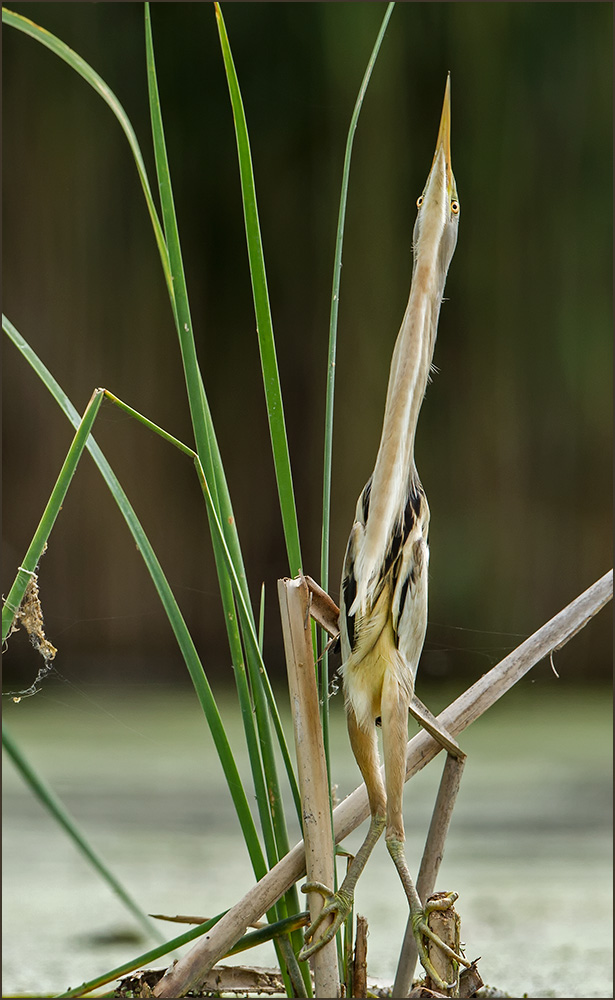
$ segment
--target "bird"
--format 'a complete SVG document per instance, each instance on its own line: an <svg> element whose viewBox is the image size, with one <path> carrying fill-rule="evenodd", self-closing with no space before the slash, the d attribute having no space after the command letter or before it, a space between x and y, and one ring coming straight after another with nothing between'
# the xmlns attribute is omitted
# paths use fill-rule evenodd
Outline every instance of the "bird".
<svg viewBox="0 0 615 1000"><path fill-rule="evenodd" d="M301 890L320 893L325 906L307 930L299 958L307 959L332 939L351 909L356 883L382 831L405 890L421 962L433 981L442 988L451 988L436 973L427 953L426 938L431 938L462 965L470 964L440 941L427 926L428 908L448 909L458 896L453 892L424 908L410 875L404 852L405 838L402 809L409 706L413 696L415 679L427 629L429 505L415 465L414 446L419 414L430 374L445 283L457 241L460 205L451 163L450 72L447 78L435 152L426 184L418 200L412 243L413 261L409 298L392 356L382 432L373 473L359 496L343 563L339 621L344 695L350 743L367 788L371 817L370 829L337 893L318 882L308 882ZM381 776L376 725L382 728L385 781Z"/></svg>

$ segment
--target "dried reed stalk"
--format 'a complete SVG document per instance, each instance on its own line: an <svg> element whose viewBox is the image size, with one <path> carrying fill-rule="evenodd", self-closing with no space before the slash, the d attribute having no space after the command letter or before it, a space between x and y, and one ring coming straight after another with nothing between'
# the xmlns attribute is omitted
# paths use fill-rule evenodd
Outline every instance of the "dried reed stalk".
<svg viewBox="0 0 615 1000"><path fill-rule="evenodd" d="M355 949L354 954L352 978L352 997L361 1000L368 997L367 978L367 941L368 927L366 918L359 915L356 919Z"/></svg>
<svg viewBox="0 0 615 1000"><path fill-rule="evenodd" d="M460 916L452 906L443 911L433 910L428 917L428 926L438 937L454 951L459 955L460 939ZM442 951L440 947L430 940L427 946L430 961L443 982L452 984L450 989L442 990L444 996L459 997L459 968L457 963ZM441 988L427 975L426 982L427 988L436 991ZM436 900L447 894L437 893L429 898Z"/></svg>
<svg viewBox="0 0 615 1000"><path fill-rule="evenodd" d="M310 618L310 595L304 578L278 580L278 590L285 649L297 760L298 781L301 798L306 867L308 880L323 883L331 887L334 883L334 860L329 791L312 645ZM336 998L340 996L340 987L335 939L315 953L313 960L315 994L317 998ZM308 900L311 920L315 920L323 908L324 902L320 893L308 893Z"/></svg>

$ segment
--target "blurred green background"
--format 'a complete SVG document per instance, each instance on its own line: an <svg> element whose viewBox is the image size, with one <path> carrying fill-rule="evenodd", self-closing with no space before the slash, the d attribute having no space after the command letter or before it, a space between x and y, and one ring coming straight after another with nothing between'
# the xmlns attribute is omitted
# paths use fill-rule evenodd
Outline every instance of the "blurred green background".
<svg viewBox="0 0 615 1000"><path fill-rule="evenodd" d="M600 3L405 3L395 9L358 125L351 176L341 289L334 448L331 571L333 597L357 496L372 469L379 440L390 358L409 290L415 202L431 165L447 70L452 74L453 162L461 204L460 234L440 320L434 375L421 413L416 460L431 506L430 622L420 675L430 680L474 679L611 566L612 5ZM85 83L55 56L15 30L4 29L4 310L82 411L94 387L105 386L180 438L192 443L179 352L149 219L127 143L110 111ZM384 10L381 3L234 3L223 6L248 118L306 572L319 576L323 423L330 288L344 145L353 104ZM267 585L266 658L273 675L284 670L275 581L287 571L263 399L231 113L212 4L154 3L152 13L162 106L199 355L231 490L253 596ZM157 679L185 681L186 671L142 562L93 464L87 456L76 477L39 569L48 638L58 647L57 669L72 682ZM125 487L170 579L209 673L224 677L230 664L203 502L190 462L108 405L103 408L95 435ZM27 547L72 437L71 427L11 344L4 347L4 594ZM87 59L114 90L133 121L151 174L142 4L15 3L10 7L51 30ZM555 658L562 680L580 682L610 677L610 614L604 613ZM7 685L29 684L40 664L25 639L16 634L4 666ZM543 662L535 676L553 676Z"/></svg>

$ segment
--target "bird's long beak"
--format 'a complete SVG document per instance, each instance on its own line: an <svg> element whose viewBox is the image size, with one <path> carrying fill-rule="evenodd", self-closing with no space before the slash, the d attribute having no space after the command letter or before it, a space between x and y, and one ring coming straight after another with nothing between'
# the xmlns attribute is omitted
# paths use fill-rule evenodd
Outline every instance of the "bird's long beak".
<svg viewBox="0 0 615 1000"><path fill-rule="evenodd" d="M446 180L449 197L452 190L453 184L453 178L450 145L451 119L450 96L450 72L447 77L443 106L438 135L432 168L436 161L440 152L443 151L446 165Z"/></svg>

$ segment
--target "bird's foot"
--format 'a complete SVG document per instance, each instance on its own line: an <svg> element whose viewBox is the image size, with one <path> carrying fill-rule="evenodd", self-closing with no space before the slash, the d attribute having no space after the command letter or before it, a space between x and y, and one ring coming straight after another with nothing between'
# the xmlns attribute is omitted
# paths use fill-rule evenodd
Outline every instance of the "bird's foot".
<svg viewBox="0 0 615 1000"><path fill-rule="evenodd" d="M309 882L301 887L301 891L305 893L317 892L323 897L324 903L323 908L311 925L306 929L304 938L305 942L298 955L300 961L306 960L321 948L332 940L350 912L353 901L353 895L340 888L337 892L333 892L320 882ZM314 935L329 917L333 918L321 935L314 941Z"/></svg>
<svg viewBox="0 0 615 1000"><path fill-rule="evenodd" d="M429 914L435 911L444 911L453 906L458 897L458 893L452 892L437 899L429 900L423 909L417 909L411 916L413 931L417 944L420 961L426 973L438 988L445 990L452 989L455 983L447 983L443 980L435 969L429 957L426 939L430 940L450 958L459 964L467 968L471 968L471 963L464 957L458 954L437 935L431 929L428 925Z"/></svg>

